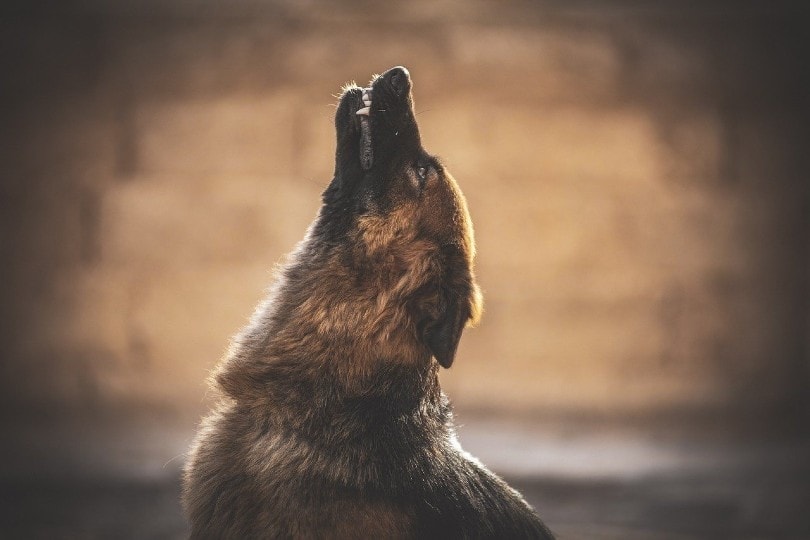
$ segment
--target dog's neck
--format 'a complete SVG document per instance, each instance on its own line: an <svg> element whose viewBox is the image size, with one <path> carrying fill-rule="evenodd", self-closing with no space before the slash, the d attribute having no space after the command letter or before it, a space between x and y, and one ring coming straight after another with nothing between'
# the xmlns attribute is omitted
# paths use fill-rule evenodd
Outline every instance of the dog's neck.
<svg viewBox="0 0 810 540"><path fill-rule="evenodd" d="M279 277L267 300L260 306L249 324L235 340L227 358L216 375L216 381L228 396L259 414L302 432L323 433L323 424L335 425L334 436L350 438L358 435L345 430L350 417L354 429L385 432L387 422L423 423L430 422L443 425L449 421L450 408L439 387L438 368L429 351L415 336L416 331L407 311L411 289L421 285L420 269L392 267L403 263L393 256L379 268L357 265L355 255L333 250L315 251L306 240L300 245Z"/></svg>

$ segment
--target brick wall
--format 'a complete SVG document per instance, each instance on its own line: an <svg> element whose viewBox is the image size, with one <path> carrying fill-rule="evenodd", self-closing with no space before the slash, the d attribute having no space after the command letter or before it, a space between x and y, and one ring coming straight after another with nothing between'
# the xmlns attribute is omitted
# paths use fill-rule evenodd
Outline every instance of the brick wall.
<svg viewBox="0 0 810 540"><path fill-rule="evenodd" d="M153 409L195 414L206 408L204 378L270 283L272 267L302 236L333 169L333 97L342 83L403 63L411 69L424 143L448 163L468 197L479 243L478 271L487 306L483 323L465 334L456 366L443 375L446 389L460 408L545 414L619 415L797 408L807 394L808 210L803 164L803 76L789 56L797 30L789 12L777 13L773 27L761 22L759 10L679 10L660 3L646 10L506 2L412 2L399 7L316 2L235 3L228 11L214 3L94 4L60 12L18 11L3 20L3 65L10 76L4 92L2 249L6 260L3 317L5 399L20 411L93 413Z"/></svg>

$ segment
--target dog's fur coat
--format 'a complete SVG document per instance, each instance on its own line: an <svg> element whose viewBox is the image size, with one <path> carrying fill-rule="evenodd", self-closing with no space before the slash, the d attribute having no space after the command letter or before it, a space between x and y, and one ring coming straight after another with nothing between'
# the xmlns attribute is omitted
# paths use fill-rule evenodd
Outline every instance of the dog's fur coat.
<svg viewBox="0 0 810 540"><path fill-rule="evenodd" d="M454 434L449 402L439 387L438 368L451 366L463 328L480 316L481 297L473 275L474 238L466 203L455 181L437 160L423 150L413 111L410 75L399 66L374 79L367 93L352 84L344 89L336 114L337 143L335 176L323 195L323 206L303 240L289 258L265 302L260 305L248 326L237 336L213 379L224 400L202 424L184 472L184 503L194 538L553 538L521 496L461 449ZM367 96L374 96L368 115L357 114Z"/></svg>

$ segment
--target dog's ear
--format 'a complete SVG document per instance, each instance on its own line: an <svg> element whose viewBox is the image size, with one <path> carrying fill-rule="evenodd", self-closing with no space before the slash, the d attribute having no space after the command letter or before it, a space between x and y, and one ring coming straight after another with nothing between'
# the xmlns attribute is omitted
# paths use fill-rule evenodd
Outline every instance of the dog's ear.
<svg viewBox="0 0 810 540"><path fill-rule="evenodd" d="M433 308L422 326L422 338L430 351L442 367L448 368L453 364L464 327L469 323L475 324L479 319L481 311L481 294L477 285L473 284L452 288L442 287L438 297L438 305Z"/></svg>
<svg viewBox="0 0 810 540"><path fill-rule="evenodd" d="M449 368L453 363L463 330L471 314L469 296L465 294L461 295L445 289L441 293L437 318L426 325L424 333L424 340L433 355L442 367Z"/></svg>

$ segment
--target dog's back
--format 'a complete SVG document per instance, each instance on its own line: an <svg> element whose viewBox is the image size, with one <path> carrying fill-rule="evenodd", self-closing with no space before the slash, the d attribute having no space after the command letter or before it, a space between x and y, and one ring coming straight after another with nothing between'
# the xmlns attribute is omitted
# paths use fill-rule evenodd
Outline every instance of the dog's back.
<svg viewBox="0 0 810 540"><path fill-rule="evenodd" d="M423 150L413 112L410 76L405 68L394 68L374 80L369 89L345 88L336 115L337 141L335 177L326 192L319 215L283 269L271 293L235 340L214 381L223 398L216 411L203 422L185 470L184 501L195 538L553 538L521 496L462 450L455 437L449 403L439 387L438 369L452 365L463 328L480 316L480 294L473 275L474 240L466 204L456 184L437 159Z"/></svg>

